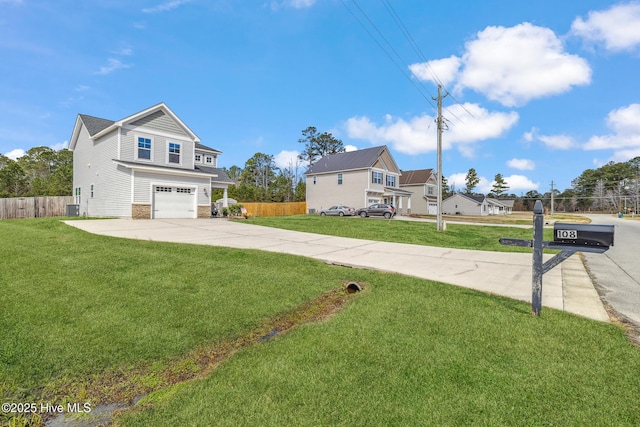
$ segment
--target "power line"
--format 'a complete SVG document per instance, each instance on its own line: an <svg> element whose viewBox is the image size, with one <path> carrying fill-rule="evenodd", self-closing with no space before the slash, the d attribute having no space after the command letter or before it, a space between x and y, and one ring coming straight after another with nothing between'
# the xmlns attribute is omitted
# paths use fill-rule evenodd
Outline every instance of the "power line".
<svg viewBox="0 0 640 427"><path fill-rule="evenodd" d="M402 21L402 20L388 0L382 0L383 4L406 38L420 59L425 63L437 84L444 88L445 86L440 79L435 71L431 66L430 61L428 61L413 37ZM448 96L449 96L466 112L472 117L475 118L473 114L448 91L446 91ZM447 111L462 123L465 122L446 108L444 109Z"/></svg>
<svg viewBox="0 0 640 427"><path fill-rule="evenodd" d="M348 7L344 0L340 0L343 5L351 14L378 46L388 57L400 71L405 76L421 95L431 106L435 111L437 107L432 103L428 90L420 83L427 92L429 96L425 95L416 82L420 80L415 75L409 68L410 74L416 79L414 80L406 72L407 67L398 63L398 60L404 62L398 53L357 2L357 0L352 0L352 2L369 23L395 54L398 59L397 61L371 32L358 16Z"/></svg>

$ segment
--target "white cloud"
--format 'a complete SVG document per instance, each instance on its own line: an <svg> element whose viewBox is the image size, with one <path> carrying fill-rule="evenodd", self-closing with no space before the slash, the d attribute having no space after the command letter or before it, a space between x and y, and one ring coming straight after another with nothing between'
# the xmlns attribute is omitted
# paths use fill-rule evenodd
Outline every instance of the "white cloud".
<svg viewBox="0 0 640 427"><path fill-rule="evenodd" d="M615 152L613 156L608 161L621 162L625 162L636 157L640 157L640 147L636 148L627 150L620 150Z"/></svg>
<svg viewBox="0 0 640 427"><path fill-rule="evenodd" d="M440 83L445 86L449 85L453 81L455 81L458 76L461 63L461 59L453 54L451 57L443 59L430 61L423 63L418 63L410 65L409 68L414 75L420 80L425 81L430 81L436 84Z"/></svg>
<svg viewBox="0 0 640 427"><path fill-rule="evenodd" d="M129 56L133 55L133 49L130 47L123 47L113 52L111 52L117 55L125 56Z"/></svg>
<svg viewBox="0 0 640 427"><path fill-rule="evenodd" d="M577 145L575 141L572 137L567 135L560 134L558 135L540 135L536 138L542 142L549 148L559 150L567 150L573 148Z"/></svg>
<svg viewBox="0 0 640 427"><path fill-rule="evenodd" d="M119 69L126 69L131 67L131 65L123 63L120 60L112 58L108 58L107 65L101 67L99 71L95 74L102 75L107 75Z"/></svg>
<svg viewBox="0 0 640 427"><path fill-rule="evenodd" d="M516 193L522 191L529 191L540 187L539 181L535 183L523 175L514 174L509 176L503 177L509 189L506 191L509 193ZM447 177L447 182L449 186L457 191L464 191L467 172L462 173L456 173ZM480 181L474 191L483 194L487 194L491 191L495 181L489 180L483 176L479 176Z"/></svg>
<svg viewBox="0 0 640 427"><path fill-rule="evenodd" d="M591 70L586 60L580 57L566 53L562 42L552 30L527 23L523 23L513 27L491 26L478 33L476 38L466 43L464 52L458 65L454 57L430 63L439 64L446 79L456 77L455 91L461 91L466 88L472 89L495 101L509 107L521 106L534 99L562 93L570 90L572 86L589 84L591 80ZM412 68L420 72L419 77L432 80L424 64L413 64ZM455 77L456 64L461 68Z"/></svg>
<svg viewBox="0 0 640 427"><path fill-rule="evenodd" d="M298 161L298 157L300 153L296 150L283 150L274 156L274 161L276 165L280 168L288 168L293 167L294 169Z"/></svg>
<svg viewBox="0 0 640 427"><path fill-rule="evenodd" d="M541 135L538 133L538 129L534 127L530 131L523 134L523 139L528 142L540 141L548 148L555 150L567 150L573 148L577 146L577 144L573 137L566 135L561 134L555 135Z"/></svg>
<svg viewBox="0 0 640 427"><path fill-rule="evenodd" d="M615 5L608 9L603 11L590 11L586 20L579 17L574 20L571 30L574 35L581 37L588 41L595 42L603 42L607 50L618 51L629 50L634 48L640 46L640 3L636 2Z"/></svg>
<svg viewBox="0 0 640 427"><path fill-rule="evenodd" d="M344 125L349 138L368 140L371 144L388 144L392 146L393 150L412 155L436 151L437 147L437 127L432 116L425 115L414 117L407 121L401 118L395 118L390 115L386 115L384 124L379 125L373 122L367 116L349 118ZM491 112L475 104L466 103L462 105L457 104L446 109L443 115L450 119L449 129L443 134L443 150L450 149L455 146L464 156L473 156L473 143L501 136L517 122L519 117L516 112ZM456 116L462 120L454 119Z"/></svg>
<svg viewBox="0 0 640 427"><path fill-rule="evenodd" d="M16 160L21 157L25 155L25 150L21 149L14 149L10 151L6 153L5 152L5 156L11 159Z"/></svg>
<svg viewBox="0 0 640 427"><path fill-rule="evenodd" d="M463 191L465 187L466 175L466 173L455 173L447 177L447 182L450 188L451 189L457 191Z"/></svg>
<svg viewBox="0 0 640 427"><path fill-rule="evenodd" d="M312 7L315 4L316 0L286 0L282 1L271 1L271 9L275 11L281 8L289 7L296 9L303 9Z"/></svg>
<svg viewBox="0 0 640 427"><path fill-rule="evenodd" d="M173 0L151 7L142 9L142 12L150 14L170 11L177 8L182 5L190 2L192 0Z"/></svg>
<svg viewBox="0 0 640 427"><path fill-rule="evenodd" d="M51 148L57 151L67 148L68 148L68 141L64 141L59 143L51 145L50 148Z"/></svg>
<svg viewBox="0 0 640 427"><path fill-rule="evenodd" d="M625 161L637 156L640 149L640 104L631 104L628 106L619 108L610 112L607 117L607 125L613 132L612 134L591 137L584 146L586 150L609 149L616 150L612 158L618 161Z"/></svg>
<svg viewBox="0 0 640 427"><path fill-rule="evenodd" d="M540 188L540 183L538 182L535 183L525 176L516 174L512 175L503 177L505 181L509 188L508 193L515 193L519 191L528 191ZM493 181L491 185L492 187L494 182Z"/></svg>
<svg viewBox="0 0 640 427"><path fill-rule="evenodd" d="M522 159L514 158L507 161L507 166L514 169L523 170L535 170L535 162L531 160L527 159Z"/></svg>
<svg viewBox="0 0 640 427"><path fill-rule="evenodd" d="M349 145L349 144L344 146L346 152L357 151L358 149L359 148L353 145Z"/></svg>

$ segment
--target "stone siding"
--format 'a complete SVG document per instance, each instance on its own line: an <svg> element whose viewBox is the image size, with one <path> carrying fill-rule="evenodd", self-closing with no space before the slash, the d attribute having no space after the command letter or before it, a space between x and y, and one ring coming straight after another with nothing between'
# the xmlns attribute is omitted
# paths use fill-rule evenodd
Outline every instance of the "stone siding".
<svg viewBox="0 0 640 427"><path fill-rule="evenodd" d="M147 204L132 204L132 218L135 219L150 219L151 217L151 205Z"/></svg>

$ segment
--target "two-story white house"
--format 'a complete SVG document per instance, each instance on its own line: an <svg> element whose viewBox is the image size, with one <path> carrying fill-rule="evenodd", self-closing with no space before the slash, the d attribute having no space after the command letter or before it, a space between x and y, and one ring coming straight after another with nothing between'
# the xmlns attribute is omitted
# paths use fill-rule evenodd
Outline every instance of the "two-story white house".
<svg viewBox="0 0 640 427"><path fill-rule="evenodd" d="M337 204L359 208L378 203L387 203L401 209L410 193L400 188L400 180L401 172L387 147L380 146L366 149L328 155L324 156L311 165L305 174L306 180L306 202L309 213L313 213Z"/></svg>
<svg viewBox="0 0 640 427"><path fill-rule="evenodd" d="M81 114L77 116L69 146L73 153L73 183L75 203L79 206L80 215L105 217L126 217L138 219L167 218L208 218L211 213L211 188L223 188L226 201L228 185L233 183L222 169L217 168L217 159L221 152L201 144L197 135L178 118L164 103L161 103L117 121L108 120Z"/></svg>

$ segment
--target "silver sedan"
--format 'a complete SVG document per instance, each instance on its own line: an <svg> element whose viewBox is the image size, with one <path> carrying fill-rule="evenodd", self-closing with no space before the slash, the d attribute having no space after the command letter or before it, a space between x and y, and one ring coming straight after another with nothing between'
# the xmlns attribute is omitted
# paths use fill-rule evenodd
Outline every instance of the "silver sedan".
<svg viewBox="0 0 640 427"><path fill-rule="evenodd" d="M355 208L350 207L342 205L336 205L326 209L320 211L321 216L329 215L346 216L350 216L355 214L356 210Z"/></svg>

